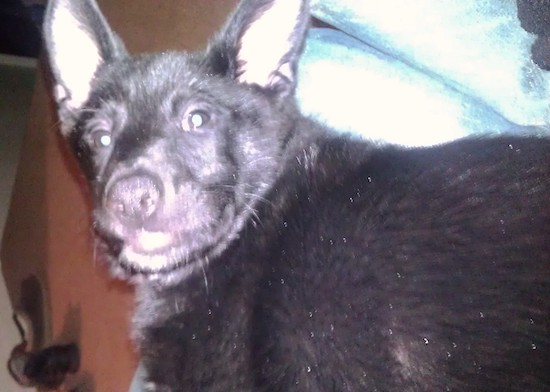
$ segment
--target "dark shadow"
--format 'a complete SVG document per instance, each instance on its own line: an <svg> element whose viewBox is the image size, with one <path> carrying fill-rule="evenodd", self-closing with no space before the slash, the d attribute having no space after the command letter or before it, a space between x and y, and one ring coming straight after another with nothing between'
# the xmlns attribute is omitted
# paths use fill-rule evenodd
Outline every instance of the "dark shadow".
<svg viewBox="0 0 550 392"><path fill-rule="evenodd" d="M44 295L41 283L37 277L33 275L30 275L21 282L20 301L19 299L20 308L29 318L29 320L32 326L33 335L31 347L28 348L31 350L36 350L43 347L45 339L45 306ZM23 336L24 332L20 331L20 332Z"/></svg>
<svg viewBox="0 0 550 392"><path fill-rule="evenodd" d="M69 309L66 313L64 317L64 322L62 330L60 334L55 339L56 344L67 344L73 342L79 343L81 334L81 321L82 319L80 306L70 305Z"/></svg>
<svg viewBox="0 0 550 392"><path fill-rule="evenodd" d="M95 392L95 382L93 376L88 372L82 372L74 376L69 376L66 382L66 387L67 391L72 392Z"/></svg>

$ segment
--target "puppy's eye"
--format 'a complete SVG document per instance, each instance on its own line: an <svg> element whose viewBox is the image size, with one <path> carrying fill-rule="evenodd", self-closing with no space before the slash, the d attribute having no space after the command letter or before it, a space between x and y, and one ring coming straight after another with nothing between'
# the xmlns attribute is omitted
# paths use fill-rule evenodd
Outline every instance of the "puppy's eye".
<svg viewBox="0 0 550 392"><path fill-rule="evenodd" d="M184 131L189 132L199 130L205 126L210 120L209 115L205 111L201 110L193 110L188 113L185 118L182 122L182 127Z"/></svg>
<svg viewBox="0 0 550 392"><path fill-rule="evenodd" d="M92 137L93 142L96 148L103 148L108 147L110 146L112 142L112 138L111 133L106 130L102 129L100 129L93 132Z"/></svg>

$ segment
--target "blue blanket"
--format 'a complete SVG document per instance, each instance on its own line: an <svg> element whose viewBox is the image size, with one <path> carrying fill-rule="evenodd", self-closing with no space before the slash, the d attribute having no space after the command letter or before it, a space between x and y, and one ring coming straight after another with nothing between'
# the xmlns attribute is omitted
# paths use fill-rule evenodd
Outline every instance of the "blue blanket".
<svg viewBox="0 0 550 392"><path fill-rule="evenodd" d="M352 132L374 140L409 145L425 145L436 144L468 135L484 133L547 133L550 120L549 99L550 75L532 62L529 50L536 37L523 30L518 19L515 0L391 0L383 2L376 0L312 0L312 11L315 16L340 30L315 28L311 31L300 67L298 97L303 111L340 130Z"/></svg>

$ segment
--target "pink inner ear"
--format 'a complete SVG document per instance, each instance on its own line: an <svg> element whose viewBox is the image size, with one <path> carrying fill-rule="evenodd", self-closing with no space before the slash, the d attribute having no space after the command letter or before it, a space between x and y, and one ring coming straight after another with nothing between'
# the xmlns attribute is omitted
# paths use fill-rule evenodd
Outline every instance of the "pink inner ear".
<svg viewBox="0 0 550 392"><path fill-rule="evenodd" d="M240 66L238 80L243 83L256 84L262 87L270 87L278 81L273 78L279 79L278 73L292 80L292 70L289 63L283 63L285 55L293 48L292 36L297 26L302 5L302 1L288 0L274 0L270 7L262 11L258 18L251 22L242 35L240 41L240 49L237 55L237 61Z"/></svg>
<svg viewBox="0 0 550 392"><path fill-rule="evenodd" d="M90 35L90 34L77 18L66 8L59 6L54 15L51 30L52 35L51 40L54 44L54 51L52 56L61 79L68 90L63 92L65 105L72 109L78 109L87 100L91 87L90 85L96 71L103 60L101 56L96 42Z"/></svg>

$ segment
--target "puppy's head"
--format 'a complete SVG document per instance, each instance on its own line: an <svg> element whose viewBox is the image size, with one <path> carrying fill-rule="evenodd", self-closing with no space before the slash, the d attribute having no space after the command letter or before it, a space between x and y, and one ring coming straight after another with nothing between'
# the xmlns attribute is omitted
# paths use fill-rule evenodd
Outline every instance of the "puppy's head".
<svg viewBox="0 0 550 392"><path fill-rule="evenodd" d="M241 3L225 28L204 52L131 56L111 30L94 1L83 0L50 0L45 21L45 37L54 83L53 87L63 134L68 140L90 183L95 202L94 219L97 236L105 249L114 271L152 278L187 275L207 260L223 251L236 236L277 177L284 156L285 146L291 136L294 112L292 98L295 86L296 63L304 38L308 17L303 0L249 0Z"/></svg>

